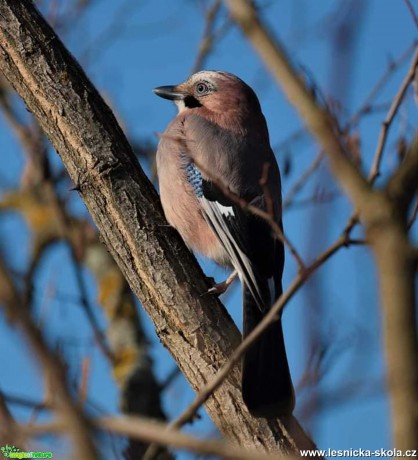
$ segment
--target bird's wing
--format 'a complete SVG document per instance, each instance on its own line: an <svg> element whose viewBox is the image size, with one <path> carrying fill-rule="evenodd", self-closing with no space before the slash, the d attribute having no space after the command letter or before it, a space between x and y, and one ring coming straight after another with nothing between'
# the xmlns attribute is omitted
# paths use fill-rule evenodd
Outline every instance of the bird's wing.
<svg viewBox="0 0 418 460"><path fill-rule="evenodd" d="M185 167L186 177L200 203L203 214L206 220L227 252L233 266L237 270L242 281L248 288L260 309L264 311L275 300L277 289L275 272L279 271L276 263L276 242L272 234L272 229L266 221L245 210L225 195L213 181L206 179L198 167L189 159ZM260 279L269 280L269 293L260 291ZM251 201L259 207L263 207L263 198L259 196Z"/></svg>

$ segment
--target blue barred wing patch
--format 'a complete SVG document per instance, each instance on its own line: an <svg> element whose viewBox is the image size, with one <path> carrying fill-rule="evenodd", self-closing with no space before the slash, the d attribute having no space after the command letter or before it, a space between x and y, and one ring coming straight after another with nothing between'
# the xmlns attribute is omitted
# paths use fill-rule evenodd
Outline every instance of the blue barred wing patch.
<svg viewBox="0 0 418 460"><path fill-rule="evenodd" d="M201 173L194 163L188 162L185 167L186 177L188 182L191 186L195 195L199 198L203 198L203 181Z"/></svg>

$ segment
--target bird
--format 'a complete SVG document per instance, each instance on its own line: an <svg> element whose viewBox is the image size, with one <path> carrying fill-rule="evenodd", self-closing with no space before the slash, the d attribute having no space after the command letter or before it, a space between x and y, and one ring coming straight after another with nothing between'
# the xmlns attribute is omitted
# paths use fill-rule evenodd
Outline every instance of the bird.
<svg viewBox="0 0 418 460"><path fill-rule="evenodd" d="M257 326L282 293L282 277L284 262L284 244L274 234L271 222L249 211L242 203L246 203L265 212L269 212L282 229L281 190L280 170L270 145L268 127L257 96L251 87L234 74L218 70L203 70L192 75L183 83L173 86L159 86L153 90L156 95L174 102L179 112L160 136L156 157L157 171L161 203L168 223L178 231L189 249L213 260L219 265L232 268L236 271L243 287L243 334L244 338ZM243 358L241 388L243 400L251 415L270 419L292 414L296 402L286 352L280 314L246 352ZM259 185L265 167L269 170L264 186Z"/></svg>

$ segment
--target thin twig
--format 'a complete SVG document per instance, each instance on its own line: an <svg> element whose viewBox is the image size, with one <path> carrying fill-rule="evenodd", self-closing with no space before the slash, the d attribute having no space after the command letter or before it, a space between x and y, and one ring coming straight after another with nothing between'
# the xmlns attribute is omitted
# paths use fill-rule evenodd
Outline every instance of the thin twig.
<svg viewBox="0 0 418 460"><path fill-rule="evenodd" d="M199 50L194 64L192 68L191 73L192 74L202 69L205 62L208 57L213 49L215 38L213 29L221 7L221 0L214 0L212 5L206 13L206 20L202 38L199 45Z"/></svg>
<svg viewBox="0 0 418 460"><path fill-rule="evenodd" d="M341 193L338 191L333 192L331 191L328 192L315 193L309 197L304 199L296 200L291 204L291 210L296 210L294 209L301 208L309 206L308 205L329 203L336 199L336 198L341 197Z"/></svg>
<svg viewBox="0 0 418 460"><path fill-rule="evenodd" d="M3 444L7 442L7 443L18 444L24 450L24 446L25 438L19 429L17 424L6 403L3 393L0 390L0 439Z"/></svg>
<svg viewBox="0 0 418 460"><path fill-rule="evenodd" d="M92 425L98 429L108 431L121 436L125 436L148 442L153 442L179 449L189 450L204 455L209 455L231 460L253 460L256 458L262 460L280 460L284 458L295 458L295 456L286 456L278 454L268 454L254 450L245 450L227 443L213 439L201 440L172 428L168 429L166 424L160 423L153 420L130 416L122 417L105 417L92 419ZM50 433L65 433L67 427L65 422L58 421L33 425L20 425L21 431L26 434L34 435Z"/></svg>
<svg viewBox="0 0 418 460"><path fill-rule="evenodd" d="M181 371L177 365L173 367L173 368L168 374L165 378L160 384L160 391L161 393L165 390L172 384L175 379L181 375Z"/></svg>
<svg viewBox="0 0 418 460"><path fill-rule="evenodd" d="M68 243L72 263L74 267L74 272L80 295L80 301L94 334L96 341L103 353L110 361L114 361L114 356L98 323L95 316L93 307L89 299L81 268L79 263L71 234L71 220L67 214L63 204L58 195L51 177L43 177L46 171L36 171L36 175L43 178L45 182L44 190L55 211L62 238ZM31 131L24 123L20 121L5 95L0 93L0 105L2 106L5 117L10 126L19 140L28 159L32 163L34 167L40 169L44 166L47 172L49 168L47 157L42 147L43 143L41 139L44 136L37 125L35 131ZM28 274L33 274L31 269Z"/></svg>
<svg viewBox="0 0 418 460"><path fill-rule="evenodd" d="M32 320L27 307L23 304L19 294L11 278L8 273L6 266L0 260L0 281L3 307L9 319L18 324L23 331L27 339L31 349L36 355L44 371L45 378L51 378L53 382L56 397L54 403L61 416L66 422L73 439L74 451L77 457L93 460L97 458L96 449L90 436L90 426L84 415L73 401L66 384L66 378L64 368L58 358L52 354L45 343L41 333Z"/></svg>
<svg viewBox="0 0 418 460"><path fill-rule="evenodd" d="M324 152L321 150L314 159L307 169L303 173L287 194L287 195L283 202L283 211L289 208L296 195L304 186L307 182L309 178L318 168L321 162L324 157Z"/></svg>
<svg viewBox="0 0 418 460"><path fill-rule="evenodd" d="M370 111L370 105L373 100L381 90L395 69L399 67L416 47L416 41L411 45L401 54L397 60L391 62L387 70L372 89L360 108L351 118L345 130L356 125L362 115ZM322 150L301 177L293 187L284 200L283 205L284 210L288 208L295 194L298 193L308 178L315 170L318 167L324 152ZM394 106L397 109L401 101L400 95L405 81L409 80L409 76L410 70L402 83L401 87L391 105L386 120ZM348 235L358 222L358 217L357 213L353 213L344 231ZM375 172L376 165L380 163L380 159L376 158L379 152L377 148L371 169L369 173L369 181L373 181L375 177ZM299 137L302 132L297 131L291 138L291 140Z"/></svg>
<svg viewBox="0 0 418 460"><path fill-rule="evenodd" d="M357 125L362 116L366 114L371 112L372 108L371 103L377 96L385 85L393 73L410 55L414 51L416 47L418 42L414 40L413 44L408 46L407 48L397 59L390 62L386 70L371 90L360 107L357 112L353 114L344 130L352 128Z"/></svg>
<svg viewBox="0 0 418 460"><path fill-rule="evenodd" d="M405 0L405 2L409 11L414 22L416 27L418 28L418 17L410 1L411 0Z"/></svg>
<svg viewBox="0 0 418 460"><path fill-rule="evenodd" d="M35 409L40 411L49 410L47 411L53 410L53 406L49 403L51 402L43 401L42 402L29 399L28 398L16 395L12 395L9 393L3 395L4 399L10 404L21 406L26 408Z"/></svg>
<svg viewBox="0 0 418 460"><path fill-rule="evenodd" d="M379 168L384 146L390 125L397 111L408 86L413 79L417 68L418 51L415 55L411 65L398 91L393 100L390 108L382 125L382 128L379 137L378 145L375 152L373 161L368 176L368 181L371 185L379 174ZM352 230L359 222L359 217L357 209L350 217L347 225L343 233L349 234ZM409 49L404 52L406 54Z"/></svg>
<svg viewBox="0 0 418 460"><path fill-rule="evenodd" d="M91 360L89 357L85 357L82 361L81 366L81 375L78 393L79 400L82 405L84 405L87 399L90 374L91 370Z"/></svg>
<svg viewBox="0 0 418 460"><path fill-rule="evenodd" d="M388 132L391 124L394 118L405 95L407 88L414 78L418 65L418 50L414 56L412 63L400 87L398 92L393 99L392 104L382 124L382 127L380 132L372 166L368 179L371 184L373 184L375 180L379 175L380 164L386 142Z"/></svg>
<svg viewBox="0 0 418 460"><path fill-rule="evenodd" d="M307 131L305 127L302 127L297 129L288 136L288 137L276 144L272 147L273 151L277 152L288 149L293 143L302 139L303 139L303 137L307 136Z"/></svg>

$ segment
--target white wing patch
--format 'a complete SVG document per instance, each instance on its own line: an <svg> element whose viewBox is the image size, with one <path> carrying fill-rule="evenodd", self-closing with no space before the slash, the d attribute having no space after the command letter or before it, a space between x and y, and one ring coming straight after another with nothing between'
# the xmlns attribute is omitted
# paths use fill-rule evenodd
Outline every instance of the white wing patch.
<svg viewBox="0 0 418 460"><path fill-rule="evenodd" d="M223 216L230 216L234 217L235 216L234 214L233 207L231 206L223 206L222 204L218 203L216 203L216 205Z"/></svg>
<svg viewBox="0 0 418 460"><path fill-rule="evenodd" d="M238 273L240 278L250 291L253 297L259 306L260 310L263 310L263 299L249 259L241 249L231 233L224 218L226 214L222 214L221 208L234 215L231 208L223 206L218 203L212 202L204 198L200 198L200 202L205 213L204 214L207 221L212 228L230 257L231 263Z"/></svg>

